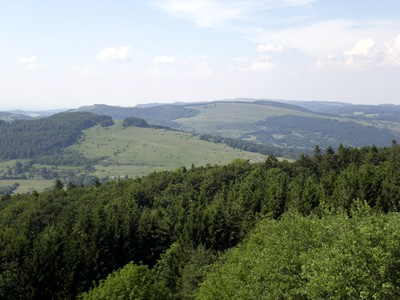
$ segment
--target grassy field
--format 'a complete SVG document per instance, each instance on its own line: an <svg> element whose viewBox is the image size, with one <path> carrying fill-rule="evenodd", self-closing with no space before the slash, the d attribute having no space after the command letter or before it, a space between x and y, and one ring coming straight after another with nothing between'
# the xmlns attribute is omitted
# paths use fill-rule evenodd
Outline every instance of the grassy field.
<svg viewBox="0 0 400 300"><path fill-rule="evenodd" d="M255 162L263 161L265 156L258 154L236 150L222 144L216 144L198 139L199 138L188 133L158 129L130 127L126 128L121 125L121 122L117 122L114 126L104 128L99 126L86 130L82 141L71 148L78 151L88 158L106 157L96 168L95 175L100 177L109 176L141 176L159 170L169 170L181 167L189 167L193 164L196 166L202 166L208 164L226 164L237 158L241 158L248 159Z"/></svg>
<svg viewBox="0 0 400 300"><path fill-rule="evenodd" d="M201 140L192 134L169 130L131 127L127 128L123 127L121 121L117 121L115 125L108 127L97 126L85 131L81 140L71 147L89 158L103 158L95 167L95 171L87 174L96 176L100 178L109 177L113 178L122 177L133 177L142 176L155 171L171 170L181 167L202 166L207 165L226 164L237 158L247 159L254 162L259 162L265 159L263 155L234 149L222 144L217 144ZM54 180L30 179L0 179L0 187L8 187L18 182L19 186L15 193L23 193L35 190L42 191L54 185ZM72 169L79 174L83 172L82 167L39 165L35 165L36 168L45 168L59 172L67 171ZM15 166L16 159L0 163L0 178L9 169ZM19 160L23 163L27 160Z"/></svg>
<svg viewBox="0 0 400 300"><path fill-rule="evenodd" d="M25 193L29 192L36 191L40 192L52 187L54 184L54 180L34 180L26 179L28 180L10 179L5 179L7 180L2 179L1 181L0 179L0 187L12 186L13 184L18 183L19 187L16 189L14 193Z"/></svg>

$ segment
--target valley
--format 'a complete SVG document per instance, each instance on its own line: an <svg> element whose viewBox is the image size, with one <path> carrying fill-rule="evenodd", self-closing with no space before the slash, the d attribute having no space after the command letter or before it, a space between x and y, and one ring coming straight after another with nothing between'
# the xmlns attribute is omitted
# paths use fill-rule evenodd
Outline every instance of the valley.
<svg viewBox="0 0 400 300"><path fill-rule="evenodd" d="M0 162L0 191L17 183L19 185L11 191L15 193L21 193L35 191L42 191L52 187L56 178L62 179L65 183L72 182L76 184L92 184L96 178L105 181L111 178L123 178L143 176L156 171L164 171L179 168L189 168L193 166L218 165L223 165L239 158L246 159L252 162L260 162L265 159L265 155L243 151L233 148L221 143L215 143L203 140L198 136L183 132L164 129L129 127L122 127L122 121L117 120L114 125L105 127L98 125L83 131L80 139L75 143L59 153L59 158L45 156L33 160L27 159L16 159ZM62 155L72 157L70 162L62 162ZM46 161L54 161L53 165L45 162ZM18 170L17 164L23 165ZM60 164L56 160L61 160Z"/></svg>

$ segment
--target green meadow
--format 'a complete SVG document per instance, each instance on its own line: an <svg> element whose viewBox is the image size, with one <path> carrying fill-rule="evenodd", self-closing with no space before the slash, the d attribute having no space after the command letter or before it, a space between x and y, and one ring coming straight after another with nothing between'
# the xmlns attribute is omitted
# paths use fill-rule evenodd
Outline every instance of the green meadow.
<svg viewBox="0 0 400 300"><path fill-rule="evenodd" d="M45 168L52 171L64 174L70 170L78 174L92 175L102 178L140 177L155 171L171 170L183 167L190 168L191 166L222 165L227 164L237 158L246 159L252 162L260 162L266 159L264 155L234 149L223 144L217 144L202 140L197 136L187 133L162 129L130 127L122 127L122 121L118 121L112 126L106 127L96 126L84 131L81 139L69 149L77 151L86 157L99 159L97 164L89 171L82 167L42 165L34 164L37 169ZM0 188L12 186L17 183L18 187L13 193L24 193L34 191L43 191L54 186L54 179L43 179L38 177L24 179L20 178L0 180ZM16 160L0 161L0 177L15 166ZM21 158L20 162L24 163L28 161Z"/></svg>
<svg viewBox="0 0 400 300"><path fill-rule="evenodd" d="M95 166L96 170L93 174L100 177L109 176L113 177L126 175L130 177L146 175L154 171L169 170L181 167L202 166L209 164L212 165L219 165L226 164L237 158L248 159L253 162L259 162L264 160L265 156L259 154L247 152L231 148L223 144L217 144L201 140L196 136L189 133L159 129L131 127L126 128L122 126L122 122L116 122L115 125L108 127L97 126L85 131L82 140L71 148L78 151L88 158L97 158L102 157L103 159L99 164Z"/></svg>

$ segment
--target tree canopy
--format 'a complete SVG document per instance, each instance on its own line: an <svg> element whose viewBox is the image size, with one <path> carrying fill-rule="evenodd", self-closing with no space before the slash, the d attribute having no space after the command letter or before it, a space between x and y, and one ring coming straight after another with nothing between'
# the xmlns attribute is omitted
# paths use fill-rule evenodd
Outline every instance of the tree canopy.
<svg viewBox="0 0 400 300"><path fill-rule="evenodd" d="M316 147L313 156L303 156L294 162L280 161L272 155L263 163L254 164L244 160L236 160L225 166L210 166L153 173L143 178L116 180L87 187L73 185L65 187L58 181L50 192L0 196L0 298L15 299L72 299L78 296L88 299L95 297L131 297L201 299L230 298L244 299L277 298L307 299L332 298L372 298L389 299L398 298L400 249L399 215L400 203L400 146L393 142L392 147L378 148L373 146L360 148L339 147L337 151L330 148L323 152Z"/></svg>

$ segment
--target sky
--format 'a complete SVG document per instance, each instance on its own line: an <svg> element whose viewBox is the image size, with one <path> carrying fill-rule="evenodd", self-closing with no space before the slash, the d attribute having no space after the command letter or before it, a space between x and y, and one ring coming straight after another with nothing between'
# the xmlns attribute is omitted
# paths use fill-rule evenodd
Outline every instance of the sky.
<svg viewBox="0 0 400 300"><path fill-rule="evenodd" d="M361 104L400 103L400 0L146 0L0 0L0 110L73 108L85 105L104 104L123 106L134 106L138 104L203 101L242 98L333 101Z"/></svg>

